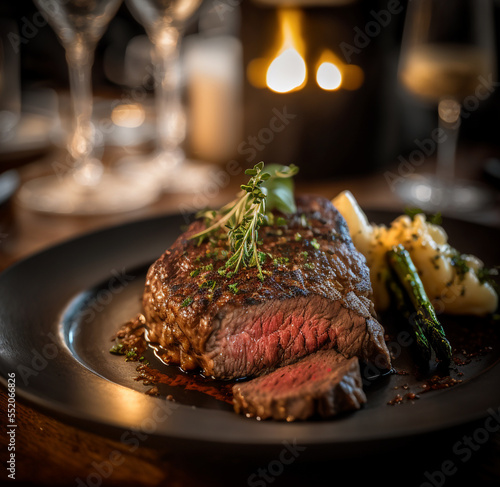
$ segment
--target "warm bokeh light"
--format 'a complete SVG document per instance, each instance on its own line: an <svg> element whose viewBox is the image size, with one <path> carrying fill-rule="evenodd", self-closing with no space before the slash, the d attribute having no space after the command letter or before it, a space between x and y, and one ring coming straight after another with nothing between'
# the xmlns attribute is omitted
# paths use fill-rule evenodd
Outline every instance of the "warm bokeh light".
<svg viewBox="0 0 500 487"><path fill-rule="evenodd" d="M308 76L308 68L315 71L315 79L318 86L324 91L348 90L352 91L360 88L364 81L364 73L360 66L345 64L331 49L324 49L316 62L315 66L306 64L306 54L305 41L302 33L303 15L300 10L289 8L285 8L277 10L278 22L278 35L276 44L264 56L251 60L247 67L247 78L251 85L257 88L262 88L266 87L277 93L287 93L300 90L306 85Z"/></svg>
<svg viewBox="0 0 500 487"><path fill-rule="evenodd" d="M111 114L111 118L114 124L121 127L130 128L134 128L138 127L142 125L145 119L145 110L141 104L122 104L117 106L113 109Z"/></svg>
<svg viewBox="0 0 500 487"><path fill-rule="evenodd" d="M329 49L325 49L321 54L316 65L316 81L319 87L327 91L339 90L341 88L347 90L356 90L360 88L364 81L364 72L359 66L346 64Z"/></svg>
<svg viewBox="0 0 500 487"><path fill-rule="evenodd" d="M247 66L247 78L251 85L257 88L267 88L266 80L267 69L269 66L269 60L263 57L262 57L251 60Z"/></svg>
<svg viewBox="0 0 500 487"><path fill-rule="evenodd" d="M280 31L280 44L267 70L266 77L266 85L273 91L280 93L295 91L300 89L305 85L307 78L307 71L306 64L303 57L304 49L304 44L301 34L302 13L294 9L283 9L278 11L278 19Z"/></svg>
<svg viewBox="0 0 500 487"><path fill-rule="evenodd" d="M330 49L325 49L321 54L316 64L316 81L319 87L327 91L338 90L343 83L343 71L342 73L343 63Z"/></svg>
<svg viewBox="0 0 500 487"><path fill-rule="evenodd" d="M360 66L354 65L343 65L342 69L343 77L342 88L348 90L353 91L359 89L363 85L364 81L364 72Z"/></svg>
<svg viewBox="0 0 500 487"><path fill-rule="evenodd" d="M288 48L280 54L277 58L273 60L267 71L266 82L270 89L277 92L282 93L293 91L300 87L306 78L306 66L305 62L298 52L292 48Z"/></svg>
<svg viewBox="0 0 500 487"><path fill-rule="evenodd" d="M328 62L324 62L320 64L317 70L316 77L317 84L324 90L334 90L338 89L341 85L342 81L342 75L339 69L335 64Z"/></svg>

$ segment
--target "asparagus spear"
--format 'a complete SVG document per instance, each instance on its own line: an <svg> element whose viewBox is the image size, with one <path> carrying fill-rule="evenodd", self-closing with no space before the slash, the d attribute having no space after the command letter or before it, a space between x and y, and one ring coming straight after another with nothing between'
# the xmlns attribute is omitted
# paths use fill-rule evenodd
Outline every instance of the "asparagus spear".
<svg viewBox="0 0 500 487"><path fill-rule="evenodd" d="M438 359L447 363L451 360L452 352L450 344L441 325L436 316L435 311L425 291L417 271L412 261L409 253L401 244L388 251L388 257L389 263L410 300L417 313L416 319L419 323L428 341L434 350Z"/></svg>
<svg viewBox="0 0 500 487"><path fill-rule="evenodd" d="M388 289L399 312L410 325L412 330L418 357L424 365L428 365L429 361L431 358L431 347L420 324L418 317L412 316L411 309L411 304L405 296L403 291L398 283L391 277L388 281Z"/></svg>

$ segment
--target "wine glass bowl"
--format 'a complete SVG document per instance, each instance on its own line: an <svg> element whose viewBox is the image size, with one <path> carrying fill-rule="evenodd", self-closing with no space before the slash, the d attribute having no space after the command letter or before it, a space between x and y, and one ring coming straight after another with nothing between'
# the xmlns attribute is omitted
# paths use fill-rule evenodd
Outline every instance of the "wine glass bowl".
<svg viewBox="0 0 500 487"><path fill-rule="evenodd" d="M420 103L437 108L439 128L444 136L437 146L435 175L409 175L397 188L400 197L405 201L426 210L453 213L478 210L492 200L492 196L482 184L458 180L455 173L457 140L465 103L473 96L475 103L484 102L484 96L478 97L478 86L483 90L492 89L491 82L496 73L496 61L494 43L493 12L491 0L414 0L408 4L399 64L399 80L404 89Z"/></svg>
<svg viewBox="0 0 500 487"><path fill-rule="evenodd" d="M58 37L65 50L67 63L69 67L70 83L73 93L74 126L70 135L67 148L72 158L77 161L88 156L90 166L94 167L93 172L87 169L82 172L95 175L88 180L89 184L101 172L91 157L95 143L95 129L91 122L92 109L90 81L90 73L93 62L95 48L105 31L108 24L115 14L120 5L122 0L91 0L87 1L79 0L46 2L46 0L34 0L35 4L44 15L47 21ZM76 162L75 166L78 171L80 163ZM83 180L80 174L79 180Z"/></svg>
<svg viewBox="0 0 500 487"><path fill-rule="evenodd" d="M401 72L401 81L408 91L423 100L433 104L445 97L452 96L461 101L473 93L477 87L479 76L491 74L494 70L493 59L488 52L480 47L456 44L429 43L412 48L403 62Z"/></svg>
<svg viewBox="0 0 500 487"><path fill-rule="evenodd" d="M35 4L44 16L62 43L66 47L78 47L78 45L85 45L91 47L99 41L106 29L110 21L116 13L122 1L123 0L94 0L58 1L48 2L45 0L34 0Z"/></svg>
<svg viewBox="0 0 500 487"><path fill-rule="evenodd" d="M127 0L127 5L134 16L145 29L152 43L160 47L165 40L167 45L170 45L168 37L172 31L177 32L183 29L186 22L196 11L201 4L203 0ZM164 33L168 33L166 37Z"/></svg>
<svg viewBox="0 0 500 487"><path fill-rule="evenodd" d="M182 145L186 135L186 117L181 98L181 81L179 61L179 52L181 39L186 22L193 17L203 0L126 0L126 4L135 18L144 28L154 48L153 56L155 89L156 133L156 149L153 154L142 158L134 157L124 159L120 165L124 172L141 167L160 183L164 191L171 192L197 191L204 183L210 169L187 160ZM178 177L181 170L190 176L185 178Z"/></svg>
<svg viewBox="0 0 500 487"><path fill-rule="evenodd" d="M31 209L44 212L82 215L89 214L110 213L134 210L150 203L159 196L159 188L146 176L138 172L127 177L122 174L107 170L96 152L96 129L92 123L93 99L91 83L91 74L96 46L123 0L33 0L55 32L64 48L69 71L70 92L73 121L66 148L71 160L64 175L58 174L29 180L21 187L18 197L21 204Z"/></svg>

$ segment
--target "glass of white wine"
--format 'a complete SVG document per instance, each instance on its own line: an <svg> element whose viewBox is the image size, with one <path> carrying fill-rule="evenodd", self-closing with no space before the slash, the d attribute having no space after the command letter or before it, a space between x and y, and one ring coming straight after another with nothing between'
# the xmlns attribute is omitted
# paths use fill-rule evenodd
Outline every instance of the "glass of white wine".
<svg viewBox="0 0 500 487"><path fill-rule="evenodd" d="M487 205L491 196L488 190L479 183L457 179L455 173L456 151L459 129L464 108L463 103L470 97L474 97L474 107L483 100L476 99L479 87L483 92L493 87L489 86L496 75L496 59L494 39L493 10L491 0L413 0L408 4L399 64L399 79L403 86L420 101L438 107L439 128L443 131L437 146L437 165L435 174L408 176L398 187L398 192L403 200L427 211L440 211L448 213L458 213L478 210Z"/></svg>
<svg viewBox="0 0 500 487"><path fill-rule="evenodd" d="M71 214L101 214L128 211L142 207L154 201L160 195L160 188L152 185L151 180L147 175L139 173L126 177L120 173L105 169L103 162L96 154L96 128L92 122L93 100L91 84L91 74L96 46L123 0L33 0L57 35L65 50L69 71L70 91L73 119L72 129L67 144L67 155L59 165L67 169L61 173L28 180L22 187L18 196L23 205L34 210L52 213Z"/></svg>
<svg viewBox="0 0 500 487"><path fill-rule="evenodd" d="M156 124L157 132L156 137L157 147L152 155L128 157L121 161L120 165L125 174L129 169L136 170L140 167L159 183L165 192L197 191L206 183L209 167L186 159L182 144L186 135L186 118L181 99L181 90L179 62L180 43L186 23L194 16L203 0L126 0L127 5L135 18L144 28L154 47L153 59L154 69Z"/></svg>

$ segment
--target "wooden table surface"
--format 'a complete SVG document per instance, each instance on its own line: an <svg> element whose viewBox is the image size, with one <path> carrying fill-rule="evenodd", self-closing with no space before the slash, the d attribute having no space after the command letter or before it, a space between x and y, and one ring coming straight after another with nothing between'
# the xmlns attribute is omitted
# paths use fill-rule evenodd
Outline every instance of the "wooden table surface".
<svg viewBox="0 0 500 487"><path fill-rule="evenodd" d="M454 459L453 446L482 427L482 422L412 439L404 449L393 449L389 446L345 458L316 459L306 455L286 467L276 476L259 476L277 457L265 458L250 453L241 458L219 457L208 450L204 453L179 454L173 444L153 448L141 445L136 449L106 436L102 436L68 423L16 398L16 480L35 485L83 485L210 486L319 485L332 486L338 484L342 478L355 485L382 481L386 485L472 485L500 485L500 434L491 434L489 440L472 452L470 461L458 464L457 472L450 476L443 474L443 462ZM0 270L31 254L54 244L93 230L122 222L141 219L153 215L178 212L179 205L193 205L195 194L169 194L144 210L118 215L87 218L62 217L33 213L13 204L13 224L0 243ZM401 210L404 206L393 192L389 192L383 172L335 181L301 182L297 190L332 197L344 189L350 189L364 208ZM3 387L0 391L0 447L2 462L1 481L8 481L6 466L8 438L5 434L7 418L7 392ZM242 180L234 177L209 203L216 207L229 200ZM500 213L498 204L493 210L477 217L485 223L500 227ZM40 169L35 165L22 168L21 172L23 179L31 177ZM120 466L108 468L115 459Z"/></svg>

